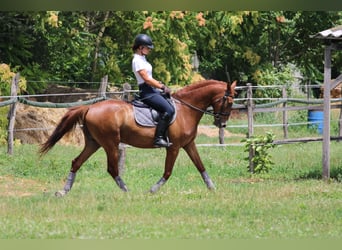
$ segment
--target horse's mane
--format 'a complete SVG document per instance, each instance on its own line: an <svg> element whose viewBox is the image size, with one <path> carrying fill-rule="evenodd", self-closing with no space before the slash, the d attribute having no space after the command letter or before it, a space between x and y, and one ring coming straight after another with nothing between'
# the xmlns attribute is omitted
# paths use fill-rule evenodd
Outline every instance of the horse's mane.
<svg viewBox="0 0 342 250"><path fill-rule="evenodd" d="M176 92L175 93L174 95L178 97L180 97L186 94L188 94L196 90L200 89L204 87L210 87L211 85L219 83L220 81L214 80L201 80L199 81L193 82L193 83L184 87ZM224 83L224 82L220 82L222 83Z"/></svg>

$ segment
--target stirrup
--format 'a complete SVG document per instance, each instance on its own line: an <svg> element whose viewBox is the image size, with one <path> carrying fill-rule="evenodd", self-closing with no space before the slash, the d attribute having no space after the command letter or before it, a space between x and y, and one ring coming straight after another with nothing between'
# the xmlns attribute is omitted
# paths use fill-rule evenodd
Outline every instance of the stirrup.
<svg viewBox="0 0 342 250"><path fill-rule="evenodd" d="M162 137L157 137L154 141L154 146L157 147L169 147L173 144L167 140L166 140Z"/></svg>

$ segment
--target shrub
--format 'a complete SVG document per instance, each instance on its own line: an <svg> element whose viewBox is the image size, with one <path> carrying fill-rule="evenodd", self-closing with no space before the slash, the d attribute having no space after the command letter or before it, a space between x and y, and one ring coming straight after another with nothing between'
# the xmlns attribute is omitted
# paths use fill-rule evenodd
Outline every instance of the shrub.
<svg viewBox="0 0 342 250"><path fill-rule="evenodd" d="M267 173L272 169L272 165L274 165L274 163L271 158L272 158L268 151L272 148L276 147L278 145L273 144L273 141L275 137L273 133L267 131L266 135L253 136L249 138L242 139L241 143L242 142L245 142L245 147L244 151L249 153L251 148L253 151L253 156L251 160L254 165L253 173ZM244 159L249 160L249 156ZM249 171L250 170L250 166L248 166Z"/></svg>

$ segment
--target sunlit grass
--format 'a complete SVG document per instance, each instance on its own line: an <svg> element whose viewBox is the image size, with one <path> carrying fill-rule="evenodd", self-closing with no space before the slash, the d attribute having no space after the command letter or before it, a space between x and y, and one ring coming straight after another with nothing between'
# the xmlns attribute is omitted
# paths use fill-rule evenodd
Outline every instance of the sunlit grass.
<svg viewBox="0 0 342 250"><path fill-rule="evenodd" d="M0 214L0 237L7 239L34 238L121 239L285 239L340 238L342 234L341 183L342 165L340 157L341 146L338 142L331 145L331 168L333 180L326 182L321 180L321 143L284 145L271 151L276 163L270 173L261 175L251 175L247 170L248 163L244 160L245 154L241 147L202 147L198 149L209 174L217 187L215 192L208 191L195 168L185 152L181 151L172 176L156 195L151 195L147 191L162 176L165 150L144 150L132 148L126 148L127 157L125 171L122 177L130 189L128 193L121 192L107 172L105 154L101 149L80 169L72 190L67 196L61 199L54 197L54 192L62 188L72 160L80 152L81 148L69 146L57 146L44 157L40 159L36 153L37 147L33 145L24 145L16 147L14 156L8 156L4 147L0 147L0 176L9 178L1 179ZM15 194L5 193L3 187L6 183L16 189ZM19 194L30 191L26 197Z"/></svg>

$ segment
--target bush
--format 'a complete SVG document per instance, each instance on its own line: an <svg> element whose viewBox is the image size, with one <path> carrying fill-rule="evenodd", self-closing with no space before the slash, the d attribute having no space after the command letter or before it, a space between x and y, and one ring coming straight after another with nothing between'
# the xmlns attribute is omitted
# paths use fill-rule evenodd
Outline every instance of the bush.
<svg viewBox="0 0 342 250"><path fill-rule="evenodd" d="M0 65L0 95L6 96L10 95L11 90L11 86L12 80L15 75L14 71L13 73L9 65L3 63L1 64ZM18 93L20 93L24 91L26 91L26 80L25 78L20 76L18 87Z"/></svg>
<svg viewBox="0 0 342 250"><path fill-rule="evenodd" d="M254 136L242 140L241 142L245 142L245 147L244 151L246 152L250 152L251 147L253 151L252 164L253 162L254 166L253 173L267 173L272 169L272 165L274 165L274 163L271 158L271 156L268 151L272 148L276 147L278 145L273 144L273 141L275 137L271 132L267 132L266 135ZM244 159L249 160L249 156ZM248 170L250 170L250 166L248 166Z"/></svg>
<svg viewBox="0 0 342 250"><path fill-rule="evenodd" d="M7 142L7 131L8 121L7 117L9 109L9 106L4 107L0 108L0 145L5 145Z"/></svg>

